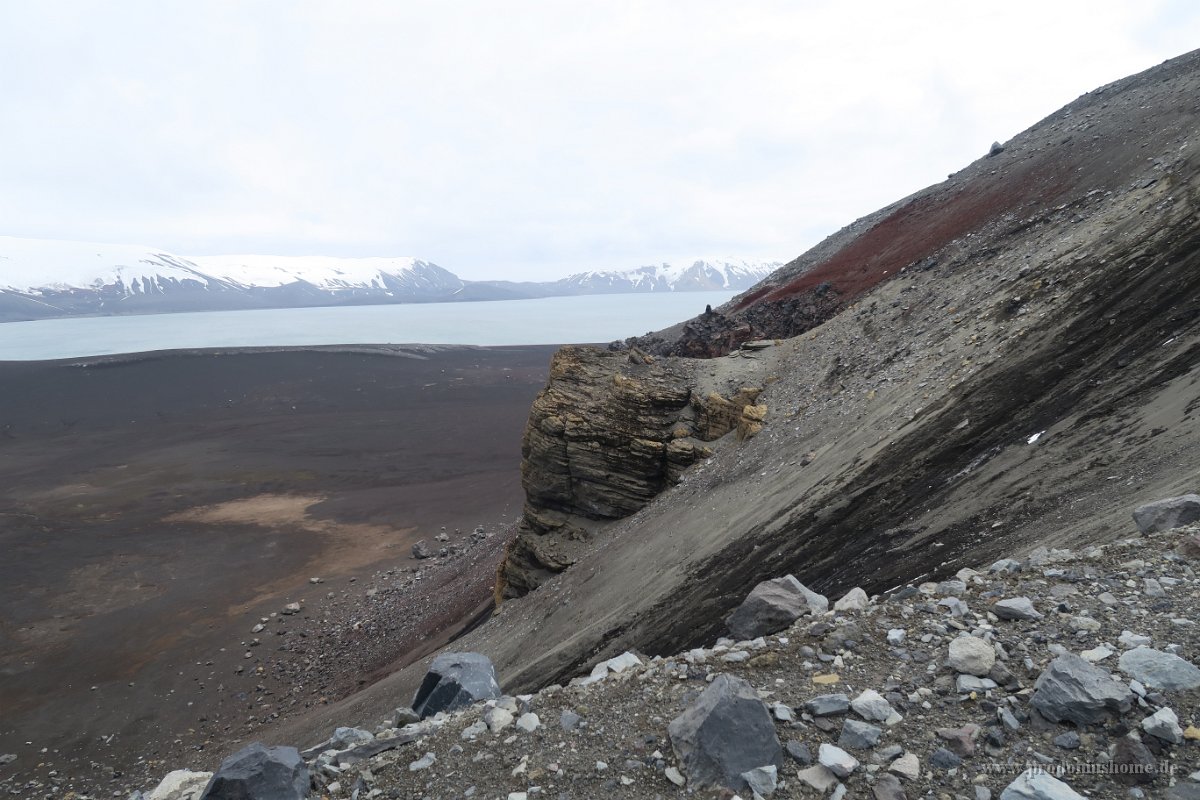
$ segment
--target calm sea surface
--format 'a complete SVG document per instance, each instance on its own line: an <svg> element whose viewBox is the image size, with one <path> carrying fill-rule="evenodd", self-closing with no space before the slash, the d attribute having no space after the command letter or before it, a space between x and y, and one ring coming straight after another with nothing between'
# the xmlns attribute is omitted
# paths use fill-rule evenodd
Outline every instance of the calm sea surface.
<svg viewBox="0 0 1200 800"><path fill-rule="evenodd" d="M185 348L407 343L493 345L554 344L606 342L656 330L700 314L708 303L715 307L731 298L734 292L688 292L682 293L603 295L504 301L235 311L79 318L0 323L0 360L38 360Z"/></svg>

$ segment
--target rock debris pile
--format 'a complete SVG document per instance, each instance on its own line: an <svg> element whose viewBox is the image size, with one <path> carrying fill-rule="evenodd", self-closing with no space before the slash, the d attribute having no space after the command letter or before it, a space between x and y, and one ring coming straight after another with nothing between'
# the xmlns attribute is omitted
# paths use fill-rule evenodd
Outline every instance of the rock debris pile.
<svg viewBox="0 0 1200 800"><path fill-rule="evenodd" d="M833 604L788 575L755 587L727 622L743 634L666 658L627 653L596 665L587 676L528 695L506 696L491 681L491 664L477 654L439 655L417 699L422 712L398 708L373 730L343 728L275 771L276 780L308 771L312 798L668 798L674 796L764 798L951 798L1017 800L1137 797L1200 798L1200 643L1194 609L1199 592L1200 524L1193 524L1077 551L1039 548L1021 560L1005 559L935 582L900 587L880 598L853 591ZM245 781L246 761L290 749L254 746L229 758L216 774L173 772L145 800L220 800L223 774L237 770ZM275 793L240 797L304 797L281 788ZM446 700L439 709L427 703L433 696Z"/></svg>

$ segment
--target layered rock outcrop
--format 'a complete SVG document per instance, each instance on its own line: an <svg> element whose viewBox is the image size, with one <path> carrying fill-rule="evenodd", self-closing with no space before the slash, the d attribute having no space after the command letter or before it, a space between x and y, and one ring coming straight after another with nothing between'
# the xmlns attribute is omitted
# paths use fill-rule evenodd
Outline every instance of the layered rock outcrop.
<svg viewBox="0 0 1200 800"><path fill-rule="evenodd" d="M702 387L696 359L650 357L638 349L618 350L569 345L558 351L552 360L548 384L534 402L524 436L522 451L522 483L527 497L518 532L497 572L497 601L524 594L574 562L576 550L589 539L594 523L622 518L635 512L678 479L687 468L712 452L706 445L736 429L739 440L754 435L762 428L768 409L756 401L762 389L739 386L727 395Z"/></svg>

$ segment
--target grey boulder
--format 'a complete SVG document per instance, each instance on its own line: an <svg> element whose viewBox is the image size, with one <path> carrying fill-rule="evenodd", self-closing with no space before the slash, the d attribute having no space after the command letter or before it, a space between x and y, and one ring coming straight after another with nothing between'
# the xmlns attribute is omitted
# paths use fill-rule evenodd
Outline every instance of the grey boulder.
<svg viewBox="0 0 1200 800"><path fill-rule="evenodd" d="M743 602L727 619L729 630L738 639L746 640L777 632L786 628L804 614L823 614L829 607L827 598L808 589L792 575L761 582L749 594Z"/></svg>
<svg viewBox="0 0 1200 800"><path fill-rule="evenodd" d="M443 653L435 658L414 698L413 710L423 719L442 711L453 711L485 700L499 698L502 693L496 678L494 666L486 656L476 653Z"/></svg>
<svg viewBox="0 0 1200 800"><path fill-rule="evenodd" d="M1183 526L1200 519L1200 496L1194 493L1152 502L1141 506L1133 510L1133 518L1138 528L1143 534L1160 532Z"/></svg>
<svg viewBox="0 0 1200 800"><path fill-rule="evenodd" d="M1097 723L1110 715L1123 713L1131 708L1133 694L1127 686L1117 681L1106 671L1071 653L1066 653L1054 659L1038 679L1030 703L1045 717L1055 722L1069 721L1082 725Z"/></svg>
<svg viewBox="0 0 1200 800"><path fill-rule="evenodd" d="M878 745L883 733L882 729L873 725L853 719L846 719L843 724L842 731L838 741L838 746L847 750L867 750Z"/></svg>
<svg viewBox="0 0 1200 800"><path fill-rule="evenodd" d="M1200 669L1188 661L1175 655L1146 647L1138 647L1121 654L1118 664L1119 669L1132 678L1147 686L1170 691L1195 689L1200 686Z"/></svg>
<svg viewBox="0 0 1200 800"><path fill-rule="evenodd" d="M1018 776L1000 795L1000 800L1086 800L1083 796L1076 792L1067 784L1044 771L1030 769Z"/></svg>
<svg viewBox="0 0 1200 800"><path fill-rule="evenodd" d="M200 800L302 800L308 796L310 781L308 768L297 750L291 747L267 747L256 741L225 759L204 790Z"/></svg>
<svg viewBox="0 0 1200 800"><path fill-rule="evenodd" d="M743 774L764 766L783 767L782 751L770 713L752 686L742 679L723 674L718 676L699 696L692 705L670 723L668 731L672 748L691 785L724 787L737 791L747 789L747 783Z"/></svg>
<svg viewBox="0 0 1200 800"><path fill-rule="evenodd" d="M337 750L347 749L356 745L365 743L373 740L374 736L369 732L362 729L347 727L337 727L329 741L329 748Z"/></svg>
<svg viewBox="0 0 1200 800"><path fill-rule="evenodd" d="M812 698L804 703L804 709L815 717L826 716L846 713L850 707L850 700L846 694L838 693L836 694L820 695Z"/></svg>
<svg viewBox="0 0 1200 800"><path fill-rule="evenodd" d="M1005 620L1033 620L1041 618L1043 615L1035 609L1028 597L1017 597L997 601L990 610L1000 619Z"/></svg>

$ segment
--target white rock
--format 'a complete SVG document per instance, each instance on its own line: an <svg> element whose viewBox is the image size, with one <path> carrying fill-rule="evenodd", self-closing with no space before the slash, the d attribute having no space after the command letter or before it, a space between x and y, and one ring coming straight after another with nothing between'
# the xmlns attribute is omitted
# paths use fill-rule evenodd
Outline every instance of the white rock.
<svg viewBox="0 0 1200 800"><path fill-rule="evenodd" d="M486 711L483 716L484 722L492 733L498 733L514 722L513 714L504 708L494 707Z"/></svg>
<svg viewBox="0 0 1200 800"><path fill-rule="evenodd" d="M148 796L147 800L198 800L206 787L213 773L209 772L195 772L188 770L176 770L167 774L158 785Z"/></svg>
<svg viewBox="0 0 1200 800"><path fill-rule="evenodd" d="M908 780L918 780L920 773L920 764L918 756L914 753L909 752L894 760L888 768L892 772Z"/></svg>
<svg viewBox="0 0 1200 800"><path fill-rule="evenodd" d="M420 771L428 768L436 762L436 755L431 752L427 752L423 757L410 763L409 766L409 771Z"/></svg>
<svg viewBox="0 0 1200 800"><path fill-rule="evenodd" d="M1173 744L1180 744L1183 740L1183 731L1179 724L1178 716L1171 708L1162 708L1154 714L1144 719L1141 724L1143 730L1155 737Z"/></svg>
<svg viewBox="0 0 1200 800"><path fill-rule="evenodd" d="M951 641L948 652L947 665L958 672L979 676L986 676L994 665L996 658L994 650L990 644L981 639L971 636L961 636Z"/></svg>
<svg viewBox="0 0 1200 800"><path fill-rule="evenodd" d="M1074 791L1070 786L1045 772L1029 769L1019 776L1000 794L1000 800L1086 800L1083 796Z"/></svg>
<svg viewBox="0 0 1200 800"><path fill-rule="evenodd" d="M1083 659L1091 663L1097 663L1113 655L1114 651L1102 645L1092 649L1083 651L1080 654Z"/></svg>
<svg viewBox="0 0 1200 800"><path fill-rule="evenodd" d="M884 697L874 690L869 689L864 691L851 702L851 708L865 719L869 721L877 721L882 722L887 720L896 712Z"/></svg>
<svg viewBox="0 0 1200 800"><path fill-rule="evenodd" d="M579 681L579 685L590 685L606 678L609 673L621 673L630 668L643 663L633 652L626 651L620 655L597 664L592 670L588 677Z"/></svg>
<svg viewBox="0 0 1200 800"><path fill-rule="evenodd" d="M1118 639L1119 644L1127 649L1133 649L1140 646L1149 646L1152 642L1152 637L1124 630Z"/></svg>
<svg viewBox="0 0 1200 800"><path fill-rule="evenodd" d="M822 793L827 792L838 784L837 776L827 768L818 764L799 771L797 776L801 782Z"/></svg>
<svg viewBox="0 0 1200 800"><path fill-rule="evenodd" d="M819 748L818 759L819 763L839 778L847 778L859 765L858 760L839 747L826 743L822 743Z"/></svg>
<svg viewBox="0 0 1200 800"><path fill-rule="evenodd" d="M677 768L673 766L669 766L664 770L665 777L676 786L683 787L687 781Z"/></svg>
<svg viewBox="0 0 1200 800"><path fill-rule="evenodd" d="M906 629L897 628L889 630L887 634L887 643L893 645L899 645L905 640L907 633Z"/></svg>
<svg viewBox="0 0 1200 800"><path fill-rule="evenodd" d="M835 612L863 611L869 606L869 598L863 589L856 587L835 603L834 608Z"/></svg>
<svg viewBox="0 0 1200 800"><path fill-rule="evenodd" d="M527 712L517 719L515 724L517 728L527 733L531 733L540 726L540 720L537 714L532 712Z"/></svg>

